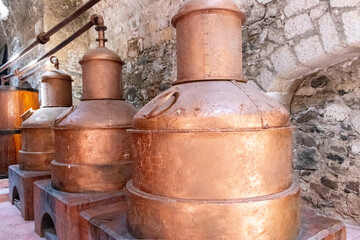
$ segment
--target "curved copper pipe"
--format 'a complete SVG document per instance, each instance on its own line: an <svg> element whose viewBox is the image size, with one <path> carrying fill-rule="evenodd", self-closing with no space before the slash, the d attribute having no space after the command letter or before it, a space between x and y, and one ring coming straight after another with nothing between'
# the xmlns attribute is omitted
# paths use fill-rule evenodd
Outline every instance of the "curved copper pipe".
<svg viewBox="0 0 360 240"><path fill-rule="evenodd" d="M106 27L103 25L103 17L99 15L92 15L90 21L80 29L72 35L57 46L39 58L31 62L27 65L21 69L17 69L13 72L7 75L3 76L2 77L3 82L7 82L12 77L16 76L16 71L19 75L20 74L29 70L36 66L46 59L60 50L66 46L71 42L77 38L93 26L97 24L97 28L99 28L99 44L105 44L101 42L103 42L107 41L104 37L104 32L103 34L104 28L106 31Z"/></svg>
<svg viewBox="0 0 360 240"><path fill-rule="evenodd" d="M96 4L102 0L91 0L76 10L62 21L45 33L45 32L40 33L32 43L27 47L19 53L16 54L11 57L9 61L4 64L0 67L0 72L1 72L13 65L16 61L20 59L28 53L36 46L39 44L45 44L49 41L51 36L60 30L71 22Z"/></svg>
<svg viewBox="0 0 360 240"><path fill-rule="evenodd" d="M45 64L44 64L40 66L30 72L23 76L19 77L19 82L21 83L25 82L27 78L31 77L33 75L41 69L47 65Z"/></svg>

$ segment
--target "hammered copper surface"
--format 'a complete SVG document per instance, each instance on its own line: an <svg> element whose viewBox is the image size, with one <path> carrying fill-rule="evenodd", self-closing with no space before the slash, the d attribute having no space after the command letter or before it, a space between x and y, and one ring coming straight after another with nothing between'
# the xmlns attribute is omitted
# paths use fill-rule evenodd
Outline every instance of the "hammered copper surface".
<svg viewBox="0 0 360 240"><path fill-rule="evenodd" d="M247 84L239 83L231 81L210 81L181 84L174 86L158 96L151 101L143 108L139 112L134 120L134 129L145 130L192 131L216 131L220 130L229 131L234 131L248 129L258 129L277 128L290 126L290 116L288 112L282 105L253 87ZM170 94L172 96L168 99L165 98ZM152 110L157 107L156 111Z"/></svg>
<svg viewBox="0 0 360 240"><path fill-rule="evenodd" d="M131 177L131 162L132 156L131 141L126 131L132 127L132 119L137 111L134 107L122 99L121 67L123 63L118 55L104 47L105 40L104 31L106 27L100 24L96 28L99 32L99 47L86 53L80 62L83 68L83 97L78 106L71 109L59 117L55 124L56 150L55 159L52 163L52 186L58 190L70 192L105 192L121 190L125 188L125 184Z"/></svg>
<svg viewBox="0 0 360 240"><path fill-rule="evenodd" d="M20 116L27 110L30 108L36 109L39 108L39 95L37 90L33 89L17 87L5 86L0 86L0 174L7 174L9 165L18 164L18 152L21 148L21 129L20 131L21 120Z"/></svg>
<svg viewBox="0 0 360 240"><path fill-rule="evenodd" d="M21 128L22 132L22 149L19 153L19 162L21 170L30 171L50 171L51 167L51 162L54 158L55 150L55 143L53 126L54 122L58 116L72 105L72 91L71 86L72 78L67 74L57 69L55 69L43 74L41 82L41 99L42 104L40 109L35 111L28 111L22 115L23 121ZM58 68L58 62L56 61L56 65ZM52 60L57 58L53 57Z"/></svg>
<svg viewBox="0 0 360 240"><path fill-rule="evenodd" d="M284 191L276 194L251 198L215 200L211 199L202 200L179 198L181 199L157 196L145 193L134 187L131 181L127 184L128 194L127 198L128 210L129 231L138 238L147 239L216 239L268 240L270 239L283 240L293 239L297 236L300 225L299 210L299 188L296 183Z"/></svg>
<svg viewBox="0 0 360 240"><path fill-rule="evenodd" d="M233 199L260 196L277 193L283 191L291 186L292 182L291 171L292 173L291 156L292 152L290 128L279 128L260 131L212 132L183 132L179 133L163 132L133 132L134 146L134 168L133 179L135 186L145 192L160 196L169 196L177 198L210 199Z"/></svg>
<svg viewBox="0 0 360 240"><path fill-rule="evenodd" d="M59 70L55 69L46 73L42 77L41 92L42 97L41 102L41 107L68 107L72 106L72 81L71 77L67 74Z"/></svg>
<svg viewBox="0 0 360 240"><path fill-rule="evenodd" d="M182 7L172 21L172 25L176 27L177 45L177 80L175 84L192 81L201 80L233 80L245 82L242 73L242 65L240 64L242 57L242 31L241 27L247 18L245 16L232 1L212 0L197 1L190 1Z"/></svg>
<svg viewBox="0 0 360 240"><path fill-rule="evenodd" d="M299 187L292 179L292 131L289 114L282 105L258 90L246 84L242 77L241 60L241 27L245 19L243 14L231 0L192 0L185 4L172 21L177 30L178 78L174 86L152 100L135 115L131 132L133 143L133 180L127 184L128 196L128 223L129 231L135 238L166 239L277 239L290 240L295 239L299 231Z"/></svg>
<svg viewBox="0 0 360 240"><path fill-rule="evenodd" d="M83 89L83 100L100 99L123 99L123 89L121 75L122 77L122 65L124 64L118 55L104 47L98 47L98 48L91 50L85 54L83 58L80 62L82 66L83 70L83 79L86 79L87 84L84 84Z"/></svg>

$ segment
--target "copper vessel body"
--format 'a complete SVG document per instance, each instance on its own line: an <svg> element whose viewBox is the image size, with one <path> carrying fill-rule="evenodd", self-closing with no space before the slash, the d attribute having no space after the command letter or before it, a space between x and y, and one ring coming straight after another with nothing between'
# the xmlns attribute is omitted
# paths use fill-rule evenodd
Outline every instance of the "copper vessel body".
<svg viewBox="0 0 360 240"><path fill-rule="evenodd" d="M20 128L21 124L21 120L20 115L30 108L37 109L39 108L39 95L37 90L35 89L17 87L5 86L0 86L0 133L0 174L7 174L9 166L15 164L19 163L18 157L18 153L21 148L21 132Z"/></svg>
<svg viewBox="0 0 360 240"><path fill-rule="evenodd" d="M22 115L23 122L21 127L22 133L22 148L19 152L19 166L21 170L30 171L51 171L51 162L54 158L55 152L55 139L53 127L54 122L58 116L72 105L72 91L71 87L72 79L68 74L57 69L55 69L43 74L41 82L41 108L35 111L30 110Z"/></svg>
<svg viewBox="0 0 360 240"><path fill-rule="evenodd" d="M79 105L63 115L59 117L55 127L56 145L55 159L52 163L52 185L55 189L68 192L107 192L123 190L127 181L131 178L131 163L132 155L131 142L126 131L132 127L132 119L137 111L134 107L122 99L121 69L123 64L119 56L106 48L101 43L99 48L89 51L80 62L83 68L83 86L84 92L82 100Z"/></svg>
<svg viewBox="0 0 360 240"><path fill-rule="evenodd" d="M138 238L194 239L295 239L299 231L299 188L292 178L292 128L290 124L290 115L282 105L243 81L241 70L241 40L238 36L245 17L230 0L193 0L184 5L173 19L173 25L177 27L178 61L178 79L174 86L152 100L135 115L131 132L133 143L133 180L127 184L128 196L128 221L129 231ZM201 46L204 42L204 25L208 30L212 51L206 55Z"/></svg>
<svg viewBox="0 0 360 240"><path fill-rule="evenodd" d="M298 229L300 225L299 216L299 187L295 184L283 192L262 197L247 198L232 200L227 199L219 200L210 200L182 199L157 196L143 192L133 186L131 181L127 184L128 194L128 213L129 231L139 238L146 239L245 239L263 240L276 239L282 240L295 239L298 233Z"/></svg>

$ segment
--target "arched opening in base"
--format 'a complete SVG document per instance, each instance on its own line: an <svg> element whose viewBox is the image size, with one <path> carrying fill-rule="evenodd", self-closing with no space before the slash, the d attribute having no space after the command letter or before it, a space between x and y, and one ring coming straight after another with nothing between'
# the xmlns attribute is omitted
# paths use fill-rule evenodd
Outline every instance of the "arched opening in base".
<svg viewBox="0 0 360 240"><path fill-rule="evenodd" d="M16 206L19 210L21 209L21 205L20 198L18 191L16 187L14 187L12 193L12 204Z"/></svg>
<svg viewBox="0 0 360 240"><path fill-rule="evenodd" d="M56 233L56 229L53 221L51 217L48 213L45 213L42 219L41 226L41 237L45 237L45 239L50 240L56 240L58 239Z"/></svg>

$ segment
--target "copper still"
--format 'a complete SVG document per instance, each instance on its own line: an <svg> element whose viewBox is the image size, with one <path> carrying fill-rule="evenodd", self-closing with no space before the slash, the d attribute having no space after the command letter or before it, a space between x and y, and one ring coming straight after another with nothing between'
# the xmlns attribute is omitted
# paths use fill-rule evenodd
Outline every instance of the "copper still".
<svg viewBox="0 0 360 240"><path fill-rule="evenodd" d="M20 115L30 108L37 109L39 108L39 94L37 89L2 85L0 88L0 176L8 174L8 167L18 163L18 153L21 148L21 120Z"/></svg>
<svg viewBox="0 0 360 240"><path fill-rule="evenodd" d="M100 24L96 28L99 33L99 47L86 53L80 63L83 69L83 96L80 104L59 117L55 124L55 132L56 144L55 159L52 163L52 184L55 189L67 192L110 192L124 189L127 181L131 178L131 142L126 131L132 127L132 119L137 110L123 99L121 76L123 62L118 55L105 47L106 40L104 36L105 27L99 18Z"/></svg>
<svg viewBox="0 0 360 240"><path fill-rule="evenodd" d="M51 162L54 158L55 154L55 144L53 124L57 117L65 110L72 106L72 77L59 69L59 64L56 57L52 57L51 60L55 65L55 69L45 73L42 77L41 84L41 108L35 111L30 109L22 115L23 122L21 127L22 133L22 149L19 153L19 162L21 170L30 171L51 171Z"/></svg>
<svg viewBox="0 0 360 240"><path fill-rule="evenodd" d="M283 106L255 88L247 84L242 75L241 63L242 55L241 27L245 20L245 16L231 0L192 0L185 4L173 19L172 24L177 29L177 47L178 79L172 87L151 101L135 115L131 132L133 143L133 179L127 183L128 197L128 229L136 238L187 239L254 239L258 240L271 239L295 239L299 231L299 185L292 180L292 129L290 125L290 115Z"/></svg>

